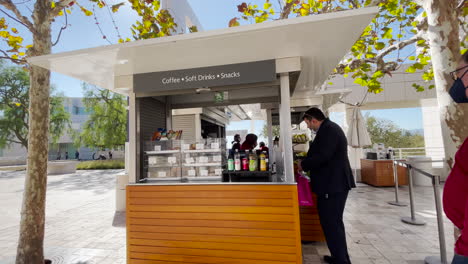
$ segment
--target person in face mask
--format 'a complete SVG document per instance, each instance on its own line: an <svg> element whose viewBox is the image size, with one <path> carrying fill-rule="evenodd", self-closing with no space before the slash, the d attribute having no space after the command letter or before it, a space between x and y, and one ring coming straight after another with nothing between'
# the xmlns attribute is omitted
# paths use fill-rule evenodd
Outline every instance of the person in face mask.
<svg viewBox="0 0 468 264"><path fill-rule="evenodd" d="M444 186L443 199L443 206L446 215L461 232L455 244L455 255L451 264L468 264L468 139L467 137L455 156L455 163L448 177ZM460 61L456 70L450 74L455 80L450 90L450 95L456 103L468 103L468 52L465 52Z"/></svg>
<svg viewBox="0 0 468 264"><path fill-rule="evenodd" d="M459 64L456 70L450 73L454 81L454 82L449 92L453 100L457 103L468 103L468 89L467 91L468 85L468 52L465 53L460 60Z"/></svg>
<svg viewBox="0 0 468 264"><path fill-rule="evenodd" d="M314 140L311 144L307 154L307 158L298 164L298 169L310 172L311 184L311 190L317 194L317 207L321 224L331 256L325 256L323 260L327 263L347 264L351 262L348 254L345 230L343 219L343 214L349 190L356 187L348 157L346 136L340 126L326 118L322 111L317 108L311 108L304 113L303 121L307 124L308 128L316 132L316 136Z"/></svg>

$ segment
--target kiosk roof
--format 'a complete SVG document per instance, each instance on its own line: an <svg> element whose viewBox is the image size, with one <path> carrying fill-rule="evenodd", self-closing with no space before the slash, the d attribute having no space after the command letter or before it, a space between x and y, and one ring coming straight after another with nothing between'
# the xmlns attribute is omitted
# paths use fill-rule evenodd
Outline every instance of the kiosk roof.
<svg viewBox="0 0 468 264"><path fill-rule="evenodd" d="M119 93L126 93L130 87L114 84L116 77L129 79L128 85L133 74L194 68L291 57L300 57L302 70L294 92L302 95L314 94L316 89L322 85L333 69L348 51L378 11L376 7L354 10L282 20L210 31L145 40L60 53L29 58L29 63L111 90L121 89Z"/></svg>

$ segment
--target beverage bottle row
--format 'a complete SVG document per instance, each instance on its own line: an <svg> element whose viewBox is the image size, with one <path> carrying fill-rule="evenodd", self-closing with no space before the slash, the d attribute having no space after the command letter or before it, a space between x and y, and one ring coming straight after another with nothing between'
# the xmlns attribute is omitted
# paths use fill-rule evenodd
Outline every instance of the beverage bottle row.
<svg viewBox="0 0 468 264"><path fill-rule="evenodd" d="M258 155L254 151L250 152L249 150L245 150L245 154L241 153L236 149L234 155L230 154L228 158L228 171L268 171L268 154L264 151Z"/></svg>

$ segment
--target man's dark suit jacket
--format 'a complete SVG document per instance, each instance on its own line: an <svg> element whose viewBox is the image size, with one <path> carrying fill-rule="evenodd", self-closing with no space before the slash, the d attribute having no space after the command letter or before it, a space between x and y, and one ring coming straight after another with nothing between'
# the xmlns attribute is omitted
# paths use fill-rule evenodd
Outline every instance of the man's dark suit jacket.
<svg viewBox="0 0 468 264"><path fill-rule="evenodd" d="M301 164L304 171L309 171L311 178L311 185L312 191L318 195L330 194L348 191L352 188L356 187L348 157L347 144L347 139L341 127L328 119L325 119L318 131L314 140L311 144L307 154L307 158L303 160Z"/></svg>

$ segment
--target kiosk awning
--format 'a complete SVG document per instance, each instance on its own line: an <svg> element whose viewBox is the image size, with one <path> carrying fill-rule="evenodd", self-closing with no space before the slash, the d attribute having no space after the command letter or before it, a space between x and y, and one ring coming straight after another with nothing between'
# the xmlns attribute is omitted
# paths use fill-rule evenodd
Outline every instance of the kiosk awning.
<svg viewBox="0 0 468 264"><path fill-rule="evenodd" d="M125 94L132 89L132 78L134 74L204 67L292 57L300 57L302 70L294 91L293 97L300 98L313 94L325 81L333 69L348 51L377 12L378 8L365 8L355 10L283 20L231 28L145 40L35 57L28 59L31 64L43 67L59 73L73 77L98 86Z"/></svg>

